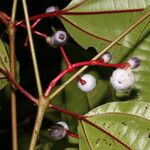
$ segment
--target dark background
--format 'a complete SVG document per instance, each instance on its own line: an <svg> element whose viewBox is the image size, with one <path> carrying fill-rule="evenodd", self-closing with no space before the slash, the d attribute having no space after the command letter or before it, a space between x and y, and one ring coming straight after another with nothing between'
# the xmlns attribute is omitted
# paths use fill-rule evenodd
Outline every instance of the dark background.
<svg viewBox="0 0 150 150"><path fill-rule="evenodd" d="M46 88L50 80L56 76L60 71L60 65L61 57L60 53L58 49L54 49L47 44L40 36L33 35L39 69L43 88ZM20 84L30 93L35 96L37 96L37 92L32 63L29 46L25 47L23 44L27 35L26 30L19 27L16 32L16 55L18 60L20 64ZM17 104L18 124L25 127L28 130L32 131L33 126L36 113L36 107L22 95L17 91ZM5 104L0 112L0 150L7 150L12 149L11 146L12 145L11 140L11 120L10 101ZM61 9L65 7L71 0L27 0L29 13L30 16L37 15L37 14L44 13L46 8L50 6L57 6ZM48 35L52 35L51 26L52 25L57 29L64 29L62 23L56 18L51 19L43 19L41 23L36 27L36 29ZM0 10L6 12L10 16L11 13L12 1L8 0L0 0ZM20 0L18 1L17 16L17 20L24 19L24 15L22 5L22 1ZM4 31L5 31L5 26L0 23L0 33L4 40L8 42L8 38Z"/></svg>

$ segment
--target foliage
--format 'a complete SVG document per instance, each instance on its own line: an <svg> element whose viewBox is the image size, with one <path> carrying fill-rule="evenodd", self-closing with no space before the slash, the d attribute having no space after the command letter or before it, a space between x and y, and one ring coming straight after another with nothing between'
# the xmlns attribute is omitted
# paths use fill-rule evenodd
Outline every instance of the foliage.
<svg viewBox="0 0 150 150"><path fill-rule="evenodd" d="M139 24L120 41L108 50L112 53L113 58L111 63L118 63L127 62L130 57L138 57L141 61L141 65L136 69L132 70L135 78L135 82L131 89L127 92L118 92L113 89L110 83L110 77L114 69L113 67L99 66L91 66L79 75L79 77L86 73L91 74L96 78L97 85L95 89L89 93L85 93L78 88L76 79L70 83L50 101L50 105L56 105L64 109L59 112L50 108L46 111L36 147L37 150L46 150L50 149L55 150L59 149L70 150L75 150L79 149L83 150L94 149L92 150L105 149L125 149L146 150L150 149L150 114L149 92L150 86L149 78L150 74L149 68L150 44L150 30L149 17ZM105 47L106 47L129 27L150 11L150 0L140 0L142 1L133 0L72 0L69 4L58 13L53 12L48 15L53 14L58 17L63 24L66 30L71 37L63 47L71 64L87 61L91 60L98 52L102 52ZM52 141L49 136L47 130L55 122L61 120L67 122L70 131L79 136L79 140L69 136L59 141ZM5 108L9 101L10 85L4 74L0 71L0 108L1 116L0 121L7 117L4 113L6 112ZM6 71L10 71L9 52L9 47L4 41L0 39L0 68ZM27 122L28 130L26 130L24 126L18 126L19 132L19 149L26 150L29 146L31 134L30 122ZM54 85L50 94L54 93L78 71L78 67L71 71L61 78L55 86L54 83L54 79L50 85ZM60 62L61 68L61 73L68 67L65 58ZM17 82L19 82L19 64L17 63L16 71L17 73ZM32 32L36 34L38 31L32 28ZM38 20L41 15L34 17ZM35 118L35 116L31 116L31 120ZM44 37L47 34L40 34ZM77 114L83 115L81 118ZM43 18L48 14L44 14ZM55 64L59 61L55 60ZM75 118L71 117L75 114ZM27 113L25 110L25 117ZM51 21L53 24L53 18ZM56 48L56 53L58 52Z"/></svg>

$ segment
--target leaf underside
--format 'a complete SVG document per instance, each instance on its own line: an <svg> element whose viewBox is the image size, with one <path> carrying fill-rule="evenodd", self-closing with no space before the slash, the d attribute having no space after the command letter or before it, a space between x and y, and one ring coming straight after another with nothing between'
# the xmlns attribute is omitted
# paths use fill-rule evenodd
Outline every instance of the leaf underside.
<svg viewBox="0 0 150 150"><path fill-rule="evenodd" d="M95 109L90 111L86 116L91 116L87 119L89 120L97 125L101 127L116 137L121 141L127 145L132 149L137 150L149 150L150 148L150 119L149 121L150 116L149 114L150 108L150 104L145 102L140 102L132 101L130 102L114 102L110 103L100 106ZM79 144L81 150L85 150L90 149L88 150L108 149L112 150L117 148L117 150L127 149L127 148L106 134L94 127L80 120L78 129L79 133L80 140Z"/></svg>
<svg viewBox="0 0 150 150"><path fill-rule="evenodd" d="M0 67L5 70L6 67L8 71L10 67L9 64L9 59L8 50L8 46L5 42L0 39ZM6 86L8 82L5 76L1 73L0 74L0 90L4 88Z"/></svg>

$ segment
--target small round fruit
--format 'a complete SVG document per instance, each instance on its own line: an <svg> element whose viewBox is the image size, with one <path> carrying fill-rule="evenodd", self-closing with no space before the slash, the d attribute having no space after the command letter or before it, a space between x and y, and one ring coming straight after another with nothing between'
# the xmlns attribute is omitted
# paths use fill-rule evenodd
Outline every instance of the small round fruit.
<svg viewBox="0 0 150 150"><path fill-rule="evenodd" d="M63 45L66 43L67 39L67 35L65 31L57 31L57 33L56 31L52 37L52 43L54 46L58 46Z"/></svg>
<svg viewBox="0 0 150 150"><path fill-rule="evenodd" d="M51 6L45 9L47 10L44 12L49 13L54 12L59 10L58 7L54 6Z"/></svg>
<svg viewBox="0 0 150 150"><path fill-rule="evenodd" d="M86 74L84 75L80 78L86 82L87 83L83 84L79 81L78 82L78 86L82 91L87 92L91 92L96 86L96 81L95 77L94 77L90 74Z"/></svg>
<svg viewBox="0 0 150 150"><path fill-rule="evenodd" d="M112 58L112 54L109 52L107 52L103 54L101 58L102 58L105 63L106 63L110 62Z"/></svg>
<svg viewBox="0 0 150 150"><path fill-rule="evenodd" d="M138 67L139 65L140 67L140 59L136 57L133 57L129 59L128 62L131 68L134 69Z"/></svg>
<svg viewBox="0 0 150 150"><path fill-rule="evenodd" d="M51 140L56 141L57 141L65 137L66 135L66 130L62 125L58 124L57 124L53 126L49 129L48 130L48 134Z"/></svg>
<svg viewBox="0 0 150 150"><path fill-rule="evenodd" d="M113 87L116 91L122 91L126 92L133 84L135 80L134 81L134 76L131 70L132 69L116 69L113 73L110 79L110 81Z"/></svg>

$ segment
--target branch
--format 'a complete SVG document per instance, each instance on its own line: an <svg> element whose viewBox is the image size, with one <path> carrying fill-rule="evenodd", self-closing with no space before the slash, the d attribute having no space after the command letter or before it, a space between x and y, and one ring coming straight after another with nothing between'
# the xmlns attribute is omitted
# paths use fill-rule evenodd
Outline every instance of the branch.
<svg viewBox="0 0 150 150"><path fill-rule="evenodd" d="M22 0L23 4L23 6L25 18L27 29L29 40L30 47L32 58L33 64L35 75L37 86L39 97L42 96L43 92L42 91L42 87L40 77L37 63L35 51L33 40L32 35L30 23L29 18L27 7L26 0Z"/></svg>
<svg viewBox="0 0 150 150"><path fill-rule="evenodd" d="M15 27L14 29L13 25L15 21L17 5L17 0L13 0L12 12L11 17L10 23L8 27L9 34L9 38L10 54L10 71L13 77L15 78L16 74L15 73L16 64L15 49ZM11 94L11 110L12 126L12 144L13 150L17 150L18 148L17 130L17 118L16 97L16 92L13 86L12 85Z"/></svg>

